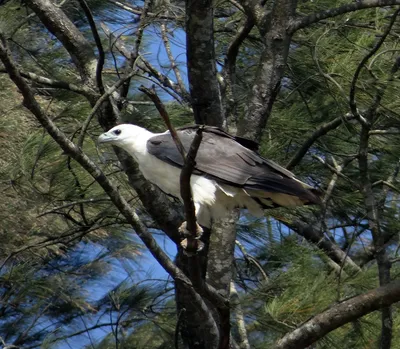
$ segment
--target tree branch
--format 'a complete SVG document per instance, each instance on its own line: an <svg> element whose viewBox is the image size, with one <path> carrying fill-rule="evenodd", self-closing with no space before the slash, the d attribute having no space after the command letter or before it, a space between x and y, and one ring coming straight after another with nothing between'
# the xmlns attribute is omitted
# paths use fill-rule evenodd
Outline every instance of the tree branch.
<svg viewBox="0 0 400 349"><path fill-rule="evenodd" d="M238 333L239 340L238 345L240 349L251 349L246 328L245 316L243 312L239 296L234 282L232 280L230 286L231 302L232 306L235 313L236 325Z"/></svg>
<svg viewBox="0 0 400 349"><path fill-rule="evenodd" d="M109 2L119 7L124 10L139 16L141 16L143 12L143 8L138 6L132 6L132 5L122 1L112 0L106 0ZM167 14L163 14L148 12L147 15L154 18L164 20L170 20L178 22L183 22L184 18L184 14L180 17L176 16L171 16Z"/></svg>
<svg viewBox="0 0 400 349"><path fill-rule="evenodd" d="M167 32L167 27L165 23L160 24L162 38L164 45L166 51L173 70L176 78L177 83L179 87L179 92L183 97L186 96L184 99L188 100L189 96L188 92L185 87L179 68L176 63L175 58L173 57L168 37Z"/></svg>
<svg viewBox="0 0 400 349"><path fill-rule="evenodd" d="M180 175L180 193L184 204L186 220L187 224L187 228L191 234L191 239L188 240L188 251L192 250L194 252L196 251L197 243L196 241L199 236L197 236L197 228L195 210L190 183L190 179L196 163L195 160L197 153L201 143L202 139L203 126L198 128L198 129L186 157L185 158L185 162Z"/></svg>
<svg viewBox="0 0 400 349"><path fill-rule="evenodd" d="M19 70L20 75L25 78L43 85L49 86L62 89L71 91L76 93L81 94L87 98L96 98L96 93L91 89L86 86L79 86L75 84L59 80L52 79L38 75L34 73L30 72L26 72ZM7 73L6 69L0 67L0 73Z"/></svg>
<svg viewBox="0 0 400 349"><path fill-rule="evenodd" d="M260 142L263 131L269 119L274 102L279 91L286 66L291 40L291 35L287 30L291 17L295 15L296 4L296 0L277 0L272 3L272 9L268 14L267 26L262 25L264 39L263 40L265 44L258 63L253 85L251 87L251 91L247 105L248 106L244 117L238 121L238 135Z"/></svg>
<svg viewBox="0 0 400 349"><path fill-rule="evenodd" d="M225 103L225 116L227 120L228 128L230 123L231 122L236 124L238 119L236 110L237 105L236 86L236 62L239 51L241 45L248 36L254 26L254 22L248 16L243 26L239 30L229 45L228 48L225 60L225 65L222 74L225 80L223 85L223 95Z"/></svg>
<svg viewBox="0 0 400 349"><path fill-rule="evenodd" d="M376 310L389 306L394 303L400 301L400 280L372 290L366 293L344 301L317 315L303 324L295 330L287 334L277 342L273 349L301 349L309 346L333 330Z"/></svg>
<svg viewBox="0 0 400 349"><path fill-rule="evenodd" d="M400 9L397 9L394 14L393 14L389 25L374 47L365 55L357 67L352 80L350 89L349 102L350 108L354 116L360 123L363 127L367 127L367 121L358 111L355 100L355 94L356 84L360 73L362 69L371 57L377 52L384 42L390 31L396 19ZM379 92L378 92L376 100L371 111L375 112L376 109L379 104L381 97Z"/></svg>
<svg viewBox="0 0 400 349"><path fill-rule="evenodd" d="M299 219L296 218L289 221L285 220L277 219L285 225L294 231L298 234L302 236L308 241L315 245L320 249L326 252L329 257L335 262L340 265L344 265L344 270L348 272L351 276L361 271L360 267L342 250L335 244L327 238L322 234L312 225L306 223Z"/></svg>
<svg viewBox="0 0 400 349"><path fill-rule="evenodd" d="M146 19L149 8L152 2L151 0L145 0L143 6L142 14L140 15L140 19L136 29L135 35L136 37L135 44L133 49L126 59L124 70L124 77L130 72L138 58L144 30L146 23ZM129 92L131 79L130 78L125 80L125 83L121 86L120 93L120 98L126 98ZM122 102L120 100L119 106L121 110L123 103Z"/></svg>
<svg viewBox="0 0 400 349"><path fill-rule="evenodd" d="M97 64L97 60L90 44L82 34L60 8L55 5L49 0L27 0L26 3L36 14L49 31L58 38L70 55L82 78L84 83L92 84L92 81L95 81L96 71L94 68Z"/></svg>
<svg viewBox="0 0 400 349"><path fill-rule="evenodd" d="M139 87L139 90L146 94L153 102L171 134L171 136L176 145L178 150L181 155L184 162L186 161L186 152L177 134L175 129L171 123L167 112L164 105L161 101L158 96L155 92L154 90L149 89L142 85L142 86Z"/></svg>
<svg viewBox="0 0 400 349"><path fill-rule="evenodd" d="M304 16L293 21L289 26L288 31L292 34L298 30L319 22L325 19L330 18L347 13L357 11L357 10L395 5L400 5L400 0L362 0L350 3L339 7L321 11L307 16Z"/></svg>
<svg viewBox="0 0 400 349"><path fill-rule="evenodd" d="M302 145L297 151L295 155L291 158L286 167L288 170L292 170L302 159L313 144L321 137L325 135L330 131L335 129L341 125L344 122L354 119L354 116L350 114L346 114L344 117L340 116L331 121L324 124L319 127L312 134Z"/></svg>
<svg viewBox="0 0 400 349"><path fill-rule="evenodd" d="M96 72L96 76L97 86L101 94L104 94L104 87L102 77L102 72L105 61L105 54L96 26L92 13L85 0L78 0L78 1L84 12L87 18L98 50L99 58L97 63Z"/></svg>
<svg viewBox="0 0 400 349"><path fill-rule="evenodd" d="M94 116L99 109L103 102L105 102L112 94L114 92L128 79L129 79L137 73L137 69L133 69L130 73L123 78L119 80L100 97L96 102L90 113L82 126L77 145L80 148L82 148L85 135L88 128Z"/></svg>

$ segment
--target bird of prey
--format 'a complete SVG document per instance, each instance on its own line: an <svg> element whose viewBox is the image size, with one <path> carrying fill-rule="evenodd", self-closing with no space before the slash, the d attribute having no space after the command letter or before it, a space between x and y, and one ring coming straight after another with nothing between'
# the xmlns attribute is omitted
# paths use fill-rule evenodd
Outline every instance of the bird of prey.
<svg viewBox="0 0 400 349"><path fill-rule="evenodd" d="M200 225L210 227L212 220L226 216L229 211L235 208L247 208L252 215L259 217L263 215L263 209L275 207L293 207L306 204L320 204L321 202L317 191L299 180L289 171L271 161L260 156L257 152L258 144L250 140L244 138L233 136L216 127L205 126L203 130L203 137L195 160L196 164L190 182L197 220ZM130 154L137 162L141 171L145 178L157 186L164 192L180 199L180 172L184 162L169 131L162 133L153 133L141 127L130 124L121 124L100 135L98 143L107 143L120 147ZM196 125L177 129L177 133L186 151L188 151L199 127Z"/></svg>

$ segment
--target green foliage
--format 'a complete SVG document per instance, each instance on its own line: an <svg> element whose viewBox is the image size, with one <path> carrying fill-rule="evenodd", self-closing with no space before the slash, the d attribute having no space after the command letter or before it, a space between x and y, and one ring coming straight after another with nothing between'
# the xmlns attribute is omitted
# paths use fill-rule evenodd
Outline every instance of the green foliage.
<svg viewBox="0 0 400 349"><path fill-rule="evenodd" d="M0 76L0 146L0 188L5 199L0 202L0 299L0 336L7 342L29 348L48 348L63 347L76 340L75 347L107 348L175 348L177 315L171 282L150 280L142 263L143 248L132 235L129 227L92 177L66 155L22 106L21 95L5 76ZM368 256L368 249L374 247L360 180L359 156L361 124L349 118L349 95L355 71L363 58L376 44L387 27L392 9L384 8L349 13L297 32L293 39L284 76L259 152L283 165L289 163L315 131L341 117L341 124L313 142L294 170L299 178L320 189L327 202L326 209L311 208L268 210L268 218L255 219L243 213L238 223L238 239L241 245L235 252L236 283L240 288L240 303L252 348L270 348L280 337L331 306L378 286L378 272L374 256ZM389 258L398 258L398 195L400 186L397 177L400 148L400 87L397 71L392 77L391 72L398 55L399 28L396 24L379 51L365 64L355 85L357 109L364 114L373 106L377 96L381 97L369 142L369 175L378 205L381 231ZM8 38L14 56L22 70L80 85L80 78L71 59L56 37L49 34L37 18L26 18L25 7L20 2L10 1L0 7L0 24ZM37 100L65 134L75 143L79 137L81 126L93 108L86 98L70 91L52 88L30 81ZM249 92L253 87L259 57L266 42L254 27L240 48L236 63L234 91L237 115L242 117L247 107ZM111 149L97 149L96 139L101 130L93 119L83 144L83 151L98 164L150 227L155 228L129 184ZM379 341L380 315L372 313L332 332L317 343L316 348L376 348ZM148 73L132 78L131 90L121 111L121 121L135 123L158 132L165 131L164 123L148 99L135 89L142 84L153 85ZM103 1L88 1L97 22L104 21L130 50L135 47L139 18ZM234 10L230 2L218 1L216 5L215 33L217 62L222 66L230 43L243 24L243 12ZM323 238L329 239L362 268L357 274L350 274L324 251L286 227L296 219L301 219L316 228ZM192 123L192 109L162 93L166 108L175 127ZM114 47L107 51L103 79L108 88L116 82L125 60ZM90 29L77 2L69 1L62 5L65 12L95 47ZM168 22L170 37L181 28L181 2L160 2L153 3L151 11L157 15L169 4L170 15L177 15L177 23ZM300 2L298 13L311 13L348 2L320 0ZM144 23L147 30L143 46L151 47L152 33L157 32L160 18ZM394 306L393 348L400 348L398 307ZM161 64L158 53L151 52L151 59L165 76L172 77L171 67ZM239 331L234 320L239 311L234 308L232 316L233 337L238 338ZM110 39L100 32L104 47L109 48ZM398 277L398 267L393 263L391 273L393 278ZM333 168L340 169L337 177Z"/></svg>

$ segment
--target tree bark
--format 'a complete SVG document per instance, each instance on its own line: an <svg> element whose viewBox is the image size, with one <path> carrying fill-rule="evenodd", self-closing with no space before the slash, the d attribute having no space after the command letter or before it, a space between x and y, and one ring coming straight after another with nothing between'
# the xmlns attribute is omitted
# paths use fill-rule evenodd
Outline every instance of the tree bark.
<svg viewBox="0 0 400 349"><path fill-rule="evenodd" d="M280 87L287 61L291 39L291 35L287 30L291 19L295 14L297 4L297 0L276 0L268 20L265 27L264 48L256 72L255 82L252 88L250 97L244 117L239 121L238 130L239 135L256 141L260 141L264 129L271 113L272 107ZM264 34L264 28L260 28L261 33Z"/></svg>
<svg viewBox="0 0 400 349"><path fill-rule="evenodd" d="M91 45L82 34L64 13L61 8L56 6L48 0L28 0L26 3L36 14L49 31L58 38L70 55L81 76L84 84L89 84L91 88L96 88L95 82L96 76L97 60Z"/></svg>
<svg viewBox="0 0 400 349"><path fill-rule="evenodd" d="M284 224L293 230L298 234L306 238L306 240L314 244L319 248L326 252L329 257L335 262L340 265L343 265L345 271L347 271L350 275L355 274L361 271L360 267L342 250L338 246L328 239L318 231L315 227L310 224L308 224L299 219L297 219L290 222L282 221L283 225Z"/></svg>
<svg viewBox="0 0 400 349"><path fill-rule="evenodd" d="M273 349L301 349L309 346L333 330L343 325L359 318L373 311L383 308L400 301L400 282L396 281L363 294L342 302L319 314L306 322L295 330L287 334L277 342Z"/></svg>
<svg viewBox="0 0 400 349"><path fill-rule="evenodd" d="M215 61L214 38L214 5L212 0L186 0L186 26L187 48L187 66L190 92L195 121L198 124L203 124L222 127L224 122L220 91L217 77L217 73Z"/></svg>

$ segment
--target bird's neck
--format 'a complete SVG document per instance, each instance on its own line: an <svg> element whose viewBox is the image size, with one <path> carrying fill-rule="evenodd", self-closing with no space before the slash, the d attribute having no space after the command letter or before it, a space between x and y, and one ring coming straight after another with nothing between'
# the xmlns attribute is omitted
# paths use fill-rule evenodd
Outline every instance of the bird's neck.
<svg viewBox="0 0 400 349"><path fill-rule="evenodd" d="M154 136L154 133L151 132L144 129L142 129L141 132L132 137L129 142L122 145L122 148L134 157L136 161L140 163L141 159L147 154L147 143L148 139Z"/></svg>

